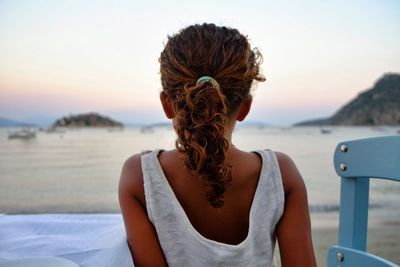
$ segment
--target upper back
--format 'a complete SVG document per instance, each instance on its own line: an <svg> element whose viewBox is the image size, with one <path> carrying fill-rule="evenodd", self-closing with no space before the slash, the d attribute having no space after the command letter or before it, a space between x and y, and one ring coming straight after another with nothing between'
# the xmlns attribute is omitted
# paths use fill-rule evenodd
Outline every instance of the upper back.
<svg viewBox="0 0 400 267"><path fill-rule="evenodd" d="M217 208L212 207L205 197L207 191L204 185L201 177L190 175L185 166L183 161L176 151L173 150L160 153L158 157L163 172L177 199L184 210L194 228L204 236L224 243L237 244L244 240L247 235L249 222L249 215L254 196L258 183L261 170L262 162L259 155L255 153L250 153L237 150L228 152L226 162L226 164L232 167L232 183L224 194L224 206ZM212 218L210 221L204 218Z"/></svg>
<svg viewBox="0 0 400 267"><path fill-rule="evenodd" d="M224 193L225 205L221 208L213 208L204 197L204 191L201 178L192 177L185 171L183 163L179 161L179 157L174 156L174 151L162 153L158 150L142 156L142 163L145 199L148 217L154 226L161 246L164 252L167 262L171 265L182 265L199 266L224 264L247 265L260 264L270 266L272 262L275 243L275 228L283 213L284 199L282 180L280 175L278 162L274 153L270 151L258 151L259 156L255 154L242 154L238 157L227 158L227 163L232 164L233 181L231 187Z"/></svg>

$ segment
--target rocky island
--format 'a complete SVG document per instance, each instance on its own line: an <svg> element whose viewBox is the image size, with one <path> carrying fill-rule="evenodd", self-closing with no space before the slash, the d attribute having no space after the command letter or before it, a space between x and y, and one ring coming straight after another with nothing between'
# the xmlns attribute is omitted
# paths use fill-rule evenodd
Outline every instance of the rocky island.
<svg viewBox="0 0 400 267"><path fill-rule="evenodd" d="M333 125L356 126L400 126L400 74L389 73L386 74L376 82L372 88L359 94L357 97L345 105L340 109L331 117L306 121L295 124L294 126L310 126Z"/></svg>
<svg viewBox="0 0 400 267"><path fill-rule="evenodd" d="M98 114L99 113L89 113L85 114L71 115L63 117L57 120L53 123L52 128L61 127L73 128L84 127L123 127L123 124L112 119Z"/></svg>

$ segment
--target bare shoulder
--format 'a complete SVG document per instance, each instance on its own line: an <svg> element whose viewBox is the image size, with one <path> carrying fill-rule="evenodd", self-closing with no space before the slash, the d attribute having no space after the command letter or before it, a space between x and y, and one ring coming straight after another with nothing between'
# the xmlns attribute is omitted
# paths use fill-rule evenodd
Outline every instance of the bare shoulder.
<svg viewBox="0 0 400 267"><path fill-rule="evenodd" d="M120 180L118 192L120 205L126 231L128 244L131 252L133 261L135 266L167 266L164 255L158 240L156 231L148 216L146 206L144 191L141 154L135 154L127 159L123 165Z"/></svg>
<svg viewBox="0 0 400 267"><path fill-rule="evenodd" d="M285 194L289 193L293 190L301 188L304 188L304 183L303 179L294 162L288 155L282 152L278 152L276 151L274 152L277 158L279 165L282 178L283 186L284 186Z"/></svg>
<svg viewBox="0 0 400 267"><path fill-rule="evenodd" d="M294 162L288 155L280 152L275 152L278 160L285 192L285 201L284 212L278 224L276 229L279 247L280 249L282 267L291 266L306 267L316 266L311 235L311 227L306 188L303 179Z"/></svg>
<svg viewBox="0 0 400 267"><path fill-rule="evenodd" d="M119 185L119 194L126 194L137 199L142 205L145 205L144 191L143 178L143 174L141 164L141 154L138 153L130 157L124 162L121 173Z"/></svg>

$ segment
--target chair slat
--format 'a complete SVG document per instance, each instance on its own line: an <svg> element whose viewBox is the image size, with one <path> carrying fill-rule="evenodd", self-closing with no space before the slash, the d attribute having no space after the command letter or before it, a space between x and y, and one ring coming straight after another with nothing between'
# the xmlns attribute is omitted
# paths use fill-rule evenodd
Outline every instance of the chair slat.
<svg viewBox="0 0 400 267"><path fill-rule="evenodd" d="M337 246L333 246L328 249L327 260L328 258L328 267L377 267L377 266L382 267L398 267L398 265L377 256L357 250L345 247Z"/></svg>
<svg viewBox="0 0 400 267"><path fill-rule="evenodd" d="M400 181L400 136L389 136L385 137L380 137L363 139L351 141L347 141L339 143L335 151L334 162L335 169L338 175L342 177L372 177Z"/></svg>

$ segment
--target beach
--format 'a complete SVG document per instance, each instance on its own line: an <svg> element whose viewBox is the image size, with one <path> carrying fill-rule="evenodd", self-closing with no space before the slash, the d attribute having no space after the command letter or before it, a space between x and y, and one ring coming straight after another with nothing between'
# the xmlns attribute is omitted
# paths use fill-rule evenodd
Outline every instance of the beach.
<svg viewBox="0 0 400 267"><path fill-rule="evenodd" d="M31 140L8 140L7 135L12 129L0 129L0 213L9 214L66 213L119 213L117 190L120 172L123 163L129 156L147 149L163 148L168 149L174 147L175 135L171 127L147 127L145 132L140 128L127 128L122 131L110 131L106 129L70 129L62 133L52 133L38 132L36 138ZM239 126L233 140L236 146L249 151L265 148L284 152L292 157L303 177L307 188L311 214L314 245L318 266L325 266L327 248L337 243L337 235L340 180L333 169L333 153L337 144L341 141L362 138L397 134L398 128L340 127L330 128L328 134L323 134L320 127L279 128L243 127ZM373 181L370 186L370 217L368 243L368 250L400 265L400 208L400 186L386 181Z"/></svg>
<svg viewBox="0 0 400 267"><path fill-rule="evenodd" d="M368 230L367 247L367 251L373 254L384 258L400 265L400 221L396 221L386 218L370 218ZM317 266L326 266L326 255L328 247L337 244L337 232L338 215L337 214L319 215L312 215L312 219L313 223L312 232L314 248L317 262Z"/></svg>

